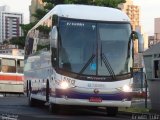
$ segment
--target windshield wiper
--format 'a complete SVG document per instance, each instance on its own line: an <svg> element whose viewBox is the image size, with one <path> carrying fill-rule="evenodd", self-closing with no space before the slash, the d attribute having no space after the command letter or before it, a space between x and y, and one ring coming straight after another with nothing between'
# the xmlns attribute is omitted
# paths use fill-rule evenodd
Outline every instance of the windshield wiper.
<svg viewBox="0 0 160 120"><path fill-rule="evenodd" d="M82 74L88 66L92 61L94 59L95 55L96 54L92 54L92 55L84 66L79 73L80 74Z"/></svg>
<svg viewBox="0 0 160 120"><path fill-rule="evenodd" d="M102 54L102 59L105 65L113 79L115 80L116 78L115 74L109 62L108 61L108 60L104 54L103 52Z"/></svg>
<svg viewBox="0 0 160 120"><path fill-rule="evenodd" d="M102 43L101 46L101 66L102 64L102 59L107 69L113 80L117 79L116 78L115 74L112 67L111 66L107 58L103 52L102 54Z"/></svg>

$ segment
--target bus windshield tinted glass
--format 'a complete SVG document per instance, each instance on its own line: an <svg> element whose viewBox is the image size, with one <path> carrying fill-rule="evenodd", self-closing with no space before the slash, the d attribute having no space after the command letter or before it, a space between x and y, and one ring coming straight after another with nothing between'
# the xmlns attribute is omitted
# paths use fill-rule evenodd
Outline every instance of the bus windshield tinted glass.
<svg viewBox="0 0 160 120"><path fill-rule="evenodd" d="M111 68L115 75L119 75L129 73L130 71L130 66L131 68L133 64L132 51L132 42L131 44L129 37L130 39L131 29L130 24L126 23L105 23L89 21L64 19L60 21L60 25L59 34L60 36L59 41L60 39L59 46L59 67L65 70L86 75L108 76L111 76L104 61L101 56L103 54L104 57L107 58L109 64L110 64Z"/></svg>
<svg viewBox="0 0 160 120"><path fill-rule="evenodd" d="M99 42L100 50L105 57L107 58L108 62L113 70L114 74L117 75L125 74L130 72L130 69L132 66L133 61L131 53L132 51L131 43L129 39L131 34L130 24L115 24L99 23L98 26ZM101 75L110 75L104 63L99 60L98 63L98 74ZM101 59L99 55L98 57L100 59Z"/></svg>
<svg viewBox="0 0 160 120"><path fill-rule="evenodd" d="M96 23L92 22L77 21L69 20L62 20L60 23L60 41L59 60L59 67L73 72L79 73L81 70L85 65L92 55L96 53ZM96 60L97 59L93 58L89 66L91 67L87 67L83 73L84 74L96 75L96 67L94 67ZM92 63L92 67L91 65Z"/></svg>

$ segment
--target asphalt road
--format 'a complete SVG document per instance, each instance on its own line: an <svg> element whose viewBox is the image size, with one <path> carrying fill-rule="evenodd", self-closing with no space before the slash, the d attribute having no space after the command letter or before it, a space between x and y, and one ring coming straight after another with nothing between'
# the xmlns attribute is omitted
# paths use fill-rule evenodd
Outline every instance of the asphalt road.
<svg viewBox="0 0 160 120"><path fill-rule="evenodd" d="M107 116L104 110L94 110L74 108L75 109L66 109L59 113L60 114L55 115L49 112L47 107L45 106L33 107L29 107L28 104L28 98L25 96L10 96L10 95L5 97L1 96L0 97L0 120L54 120L59 120L63 119L68 120L131 120L132 118L132 116L126 115L120 113L115 117L113 117Z"/></svg>

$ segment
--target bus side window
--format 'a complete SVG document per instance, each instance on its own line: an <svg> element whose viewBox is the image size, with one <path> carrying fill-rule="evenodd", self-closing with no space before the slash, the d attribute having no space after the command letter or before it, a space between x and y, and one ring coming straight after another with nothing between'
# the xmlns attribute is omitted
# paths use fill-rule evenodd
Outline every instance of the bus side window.
<svg viewBox="0 0 160 120"><path fill-rule="evenodd" d="M17 60L17 72L19 73L23 73L24 63L24 61L22 60Z"/></svg>
<svg viewBox="0 0 160 120"><path fill-rule="evenodd" d="M16 73L16 68L15 59L2 59L2 72L11 73Z"/></svg>
<svg viewBox="0 0 160 120"><path fill-rule="evenodd" d="M1 71L1 58L0 60L0 73Z"/></svg>

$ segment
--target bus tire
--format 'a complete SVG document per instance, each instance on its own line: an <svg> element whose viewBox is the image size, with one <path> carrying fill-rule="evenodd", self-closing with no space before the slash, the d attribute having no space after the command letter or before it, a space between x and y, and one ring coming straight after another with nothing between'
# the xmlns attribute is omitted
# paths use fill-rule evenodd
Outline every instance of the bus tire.
<svg viewBox="0 0 160 120"><path fill-rule="evenodd" d="M29 97L29 98L28 102L30 107L35 107L35 100L34 99Z"/></svg>
<svg viewBox="0 0 160 120"><path fill-rule="evenodd" d="M27 98L29 95L29 81L27 80L26 90L27 94Z"/></svg>
<svg viewBox="0 0 160 120"><path fill-rule="evenodd" d="M32 90L31 85L31 81L28 81L28 103L30 107L34 107L36 104L36 100L31 97L31 92Z"/></svg>
<svg viewBox="0 0 160 120"><path fill-rule="evenodd" d="M49 112L52 113L57 114L59 111L59 106L56 104L50 103L49 106Z"/></svg>
<svg viewBox="0 0 160 120"><path fill-rule="evenodd" d="M28 99L28 103L30 107L34 107L36 102L35 99L34 100L31 96L31 92L29 91L28 95L29 95Z"/></svg>
<svg viewBox="0 0 160 120"><path fill-rule="evenodd" d="M46 87L46 102L49 102L49 91L50 93L49 88L49 80L47 80Z"/></svg>
<svg viewBox="0 0 160 120"><path fill-rule="evenodd" d="M107 107L106 110L108 116L116 116L118 112L118 107Z"/></svg>

